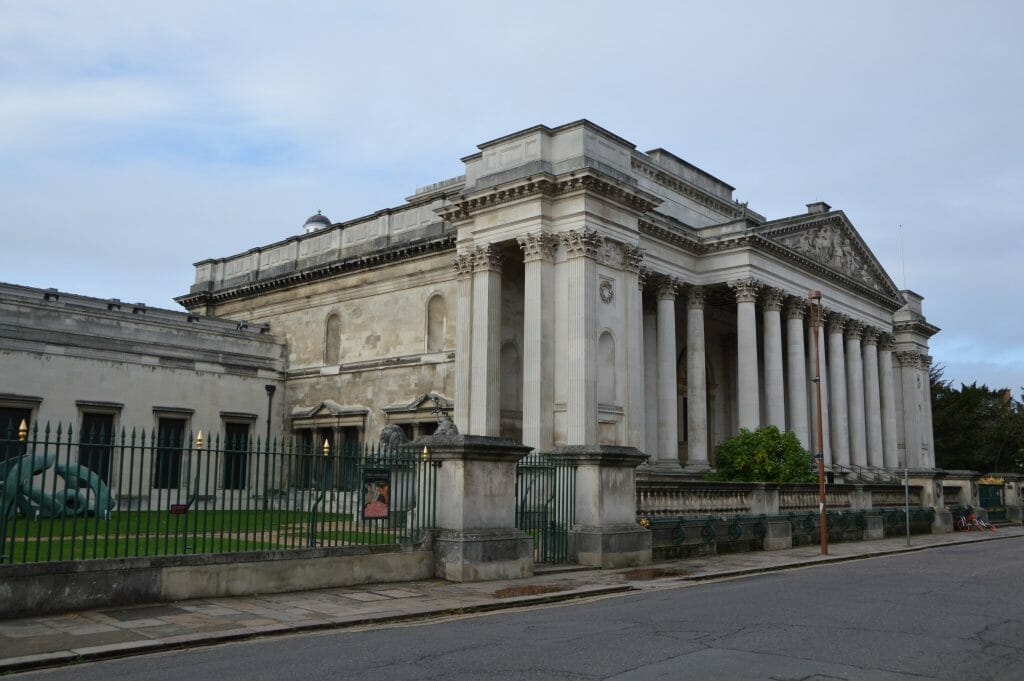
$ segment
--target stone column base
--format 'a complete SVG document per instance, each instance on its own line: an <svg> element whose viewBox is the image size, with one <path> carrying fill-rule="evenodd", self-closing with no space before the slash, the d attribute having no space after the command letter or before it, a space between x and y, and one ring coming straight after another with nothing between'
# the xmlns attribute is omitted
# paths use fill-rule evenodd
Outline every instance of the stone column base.
<svg viewBox="0 0 1024 681"><path fill-rule="evenodd" d="M767 533L764 539L763 547L765 551L789 549L792 548L792 524L790 521L772 520L768 522Z"/></svg>
<svg viewBox="0 0 1024 681"><path fill-rule="evenodd" d="M533 543L529 535L517 529L462 531L441 530L434 538L434 576L450 581L459 582L525 578L533 575Z"/></svg>
<svg viewBox="0 0 1024 681"><path fill-rule="evenodd" d="M650 531L635 524L588 527L577 526L570 532L569 541L570 554L578 564L606 568L615 568L647 565L651 563L652 539Z"/></svg>

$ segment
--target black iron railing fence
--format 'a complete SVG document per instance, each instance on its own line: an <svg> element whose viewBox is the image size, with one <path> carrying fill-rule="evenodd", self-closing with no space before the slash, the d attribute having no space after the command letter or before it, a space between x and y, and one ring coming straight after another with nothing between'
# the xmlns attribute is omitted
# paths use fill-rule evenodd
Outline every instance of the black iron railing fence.
<svg viewBox="0 0 1024 681"><path fill-rule="evenodd" d="M71 427L35 425L0 429L0 562L30 562L401 543L418 542L434 524L436 467L411 448L385 448L326 439L314 444L309 438L280 441L155 431L77 432Z"/></svg>

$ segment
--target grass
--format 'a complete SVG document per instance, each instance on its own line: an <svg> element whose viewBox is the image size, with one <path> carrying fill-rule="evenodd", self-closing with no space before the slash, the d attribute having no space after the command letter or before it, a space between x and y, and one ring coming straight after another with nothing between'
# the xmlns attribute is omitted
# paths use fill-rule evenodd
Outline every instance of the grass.
<svg viewBox="0 0 1024 681"><path fill-rule="evenodd" d="M305 548L310 546L309 527L310 513L306 511L282 510L249 510L233 511L199 510L181 514L151 511L128 511L112 513L109 518L85 517L26 519L20 515L7 524L2 554L6 563L92 559ZM364 525L354 520L352 514L318 512L316 518L316 531L312 542L318 546L389 544L397 541L397 531Z"/></svg>

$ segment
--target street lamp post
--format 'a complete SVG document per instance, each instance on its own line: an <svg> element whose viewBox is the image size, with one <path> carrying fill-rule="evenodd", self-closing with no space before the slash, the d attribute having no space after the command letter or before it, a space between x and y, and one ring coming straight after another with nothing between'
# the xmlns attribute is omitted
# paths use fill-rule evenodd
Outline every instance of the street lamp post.
<svg viewBox="0 0 1024 681"><path fill-rule="evenodd" d="M813 381L815 385L816 397L817 446L815 456L818 472L820 528L820 550L822 555L828 555L827 513L826 502L823 429L821 387L820 372L819 327L821 320L821 303L822 293L818 290L813 290L808 292L810 307L815 359L815 375Z"/></svg>

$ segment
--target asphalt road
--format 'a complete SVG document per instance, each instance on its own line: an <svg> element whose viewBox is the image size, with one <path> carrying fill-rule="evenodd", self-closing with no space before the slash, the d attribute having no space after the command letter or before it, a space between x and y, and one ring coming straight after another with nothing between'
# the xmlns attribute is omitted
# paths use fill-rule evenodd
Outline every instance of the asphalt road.
<svg viewBox="0 0 1024 681"><path fill-rule="evenodd" d="M1024 679L1024 598L1020 590L1024 542L1012 540L980 543L605 598L586 602L380 628L299 635L104 662L16 675L10 678L82 681L216 679L331 681L339 679L424 680L600 679L631 680L729 679L816 680L834 679L983 681Z"/></svg>

